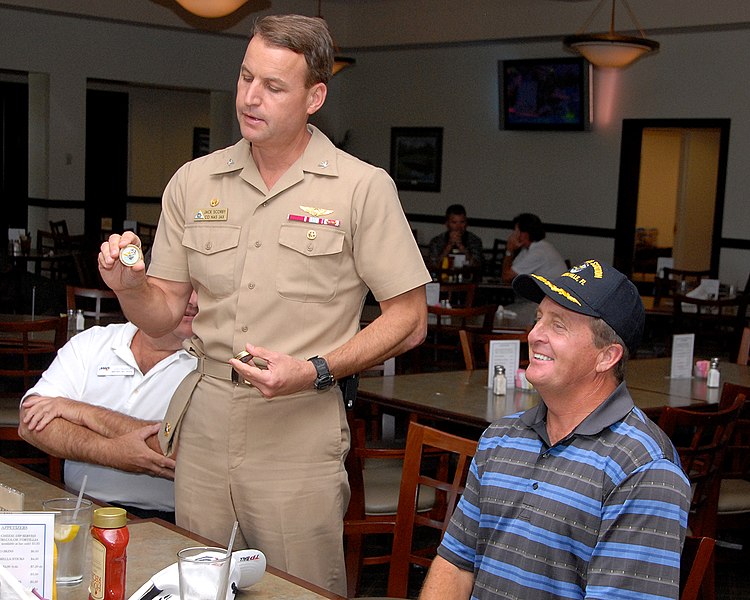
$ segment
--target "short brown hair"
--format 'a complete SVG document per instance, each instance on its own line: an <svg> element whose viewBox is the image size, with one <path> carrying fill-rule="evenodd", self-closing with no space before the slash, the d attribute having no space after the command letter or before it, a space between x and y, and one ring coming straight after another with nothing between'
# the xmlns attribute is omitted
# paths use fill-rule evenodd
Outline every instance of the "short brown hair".
<svg viewBox="0 0 750 600"><path fill-rule="evenodd" d="M325 22L322 18L291 14L289 15L271 15L260 18L255 21L251 37L259 36L270 45L289 49L304 56L308 67L308 74L306 80L306 87L311 87L318 83L327 84L331 77L334 59L333 42Z"/></svg>
<svg viewBox="0 0 750 600"><path fill-rule="evenodd" d="M601 318L591 317L591 325L592 337L594 345L598 350L613 344L617 344L621 346L623 350L623 354L621 358L615 366L613 372L619 384L624 380L629 353L628 349L621 337L615 332L613 328L609 325Z"/></svg>

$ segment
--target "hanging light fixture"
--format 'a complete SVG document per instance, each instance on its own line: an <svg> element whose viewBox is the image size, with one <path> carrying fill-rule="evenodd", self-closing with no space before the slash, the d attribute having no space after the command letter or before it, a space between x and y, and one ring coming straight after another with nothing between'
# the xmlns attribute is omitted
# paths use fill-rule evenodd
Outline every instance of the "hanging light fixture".
<svg viewBox="0 0 750 600"><path fill-rule="evenodd" d="M640 33L640 37L623 35L615 32L615 10L616 0L612 0L610 27L609 32L605 34L586 34L585 30L603 5L606 0L601 0L578 34L566 36L563 40L563 44L566 48L583 56L593 65L599 67L622 68L627 66L648 53L658 50L660 46L659 42L647 39L627 1L621 0L628 12L633 23Z"/></svg>
<svg viewBox="0 0 750 600"><path fill-rule="evenodd" d="M176 0L184 9L198 16L208 18L218 18L226 16L234 12L249 0Z"/></svg>
<svg viewBox="0 0 750 600"><path fill-rule="evenodd" d="M332 70L332 75L335 75L344 69L355 64L357 62L354 58L342 56L337 53L339 49L334 40L334 62ZM321 8L321 0L318 0L318 6L317 17L324 21L326 20L322 17Z"/></svg>

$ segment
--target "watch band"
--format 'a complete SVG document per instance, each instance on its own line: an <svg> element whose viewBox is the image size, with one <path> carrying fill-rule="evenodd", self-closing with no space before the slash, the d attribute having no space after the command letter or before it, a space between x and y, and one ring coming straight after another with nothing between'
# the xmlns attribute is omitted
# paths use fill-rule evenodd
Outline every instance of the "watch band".
<svg viewBox="0 0 750 600"><path fill-rule="evenodd" d="M314 383L314 388L318 390L324 390L334 385L335 380L330 371L326 360L318 356L315 356L308 359L315 368L317 373L317 377Z"/></svg>

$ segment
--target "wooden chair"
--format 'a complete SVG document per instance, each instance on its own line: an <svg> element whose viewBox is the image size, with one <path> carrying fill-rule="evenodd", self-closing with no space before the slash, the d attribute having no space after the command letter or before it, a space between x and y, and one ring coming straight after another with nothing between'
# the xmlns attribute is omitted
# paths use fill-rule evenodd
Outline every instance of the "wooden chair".
<svg viewBox="0 0 750 600"><path fill-rule="evenodd" d="M689 533L694 536L716 538L718 507L718 503L725 453L733 434L735 423L744 403L744 397L739 397L727 408L720 408L716 411L691 410L665 406L657 424L670 437L678 452L683 468L690 482L693 492L688 519ZM705 575L703 585L703 599L713 600L715 596L714 579L714 567L713 562Z"/></svg>
<svg viewBox="0 0 750 600"><path fill-rule="evenodd" d="M477 332L463 329L459 331L459 336L466 370L471 370L487 368L489 363L489 354L490 342L494 340L517 340L523 345L528 343L528 332L507 333ZM522 358L520 364L528 364L528 359ZM527 356L528 352L521 350L521 357ZM477 352L481 349L481 353L477 357Z"/></svg>
<svg viewBox="0 0 750 600"><path fill-rule="evenodd" d="M391 597L406 598L411 565L429 566L436 553L436 549L464 489L469 466L477 448L477 441L467 439L412 422L409 427L395 528L387 594ZM419 511L419 502L430 488L435 491L435 506L431 512L426 514ZM430 541L425 535L418 536L427 544L419 547L415 544L415 527L434 531L434 540ZM441 452L438 467L427 454L432 451Z"/></svg>
<svg viewBox="0 0 750 600"><path fill-rule="evenodd" d="M660 278L658 272L654 285L654 306L658 306L663 298L672 298L675 294L679 293L683 294L699 285L702 279L710 277L710 270L684 270L665 267Z"/></svg>
<svg viewBox="0 0 750 600"><path fill-rule="evenodd" d="M750 358L750 327L744 327L742 334L738 353L736 362L740 365L748 365Z"/></svg>
<svg viewBox="0 0 750 600"><path fill-rule="evenodd" d="M507 241L499 238L495 238L492 247L483 249L483 260L482 264L484 276L497 278L502 276L502 265L504 258L507 245Z"/></svg>
<svg viewBox="0 0 750 600"><path fill-rule="evenodd" d="M673 305L674 333L695 333L695 353L707 356L718 356L731 360L738 355L741 339L746 322L748 297L742 294L733 297L716 300L708 300L689 297L675 293Z"/></svg>
<svg viewBox="0 0 750 600"><path fill-rule="evenodd" d="M478 285L475 283L440 283L440 301L445 301L453 308L466 308L473 307Z"/></svg>
<svg viewBox="0 0 750 600"><path fill-rule="evenodd" d="M68 285L66 289L67 295L67 310L83 310L84 318L93 318L97 325L102 323L106 324L127 321L120 307L116 294L110 290L105 289L86 288Z"/></svg>
<svg viewBox="0 0 750 600"><path fill-rule="evenodd" d="M715 544L713 539L706 537L699 537L687 536L684 545L681 556L680 579L680 600L698 600L704 579L712 563Z"/></svg>
<svg viewBox="0 0 750 600"><path fill-rule="evenodd" d="M51 258L56 254L68 254L68 250L60 246L57 242L55 237L49 232L38 230L36 240L36 246L38 254L45 257L49 256L51 260L40 260L36 262L35 269L36 275L46 277L52 280L65 282L71 280L73 269L73 264L71 259Z"/></svg>
<svg viewBox="0 0 750 600"><path fill-rule="evenodd" d="M739 398L744 399L743 408L735 421L733 433L726 451L717 508L717 529L719 536L723 532L732 535L739 533L743 536L742 545L747 541L743 538L750 530L750 403L747 402L750 397L750 387L727 382L723 385L719 408L729 406Z"/></svg>
<svg viewBox="0 0 750 600"><path fill-rule="evenodd" d="M0 439L3 456L23 465L39 465L46 467L49 477L58 481L62 479L62 462L59 458L50 456L23 441L18 434L20 400L24 393L34 385L40 376L53 360L59 348L67 341L67 319L63 317L46 317L34 320L22 321L0 321Z"/></svg>
<svg viewBox="0 0 750 600"><path fill-rule="evenodd" d="M459 334L461 329L487 331L491 331L497 306L493 305L485 305L477 307L461 308L446 308L438 306L428 306L428 330L426 340L414 352L415 361L414 368L415 372L430 370L462 369L463 365Z"/></svg>
<svg viewBox="0 0 750 600"><path fill-rule="evenodd" d="M404 449L366 441L366 421L348 414L351 434L351 446L345 462L351 491L351 497L344 520L345 560L347 576L347 595L354 598L358 593L363 568L373 565L388 564L391 560L390 546L366 554L364 550L365 540L379 534L389 538L394 533L402 476ZM420 501L419 510L428 512L435 503L435 493L424 493Z"/></svg>

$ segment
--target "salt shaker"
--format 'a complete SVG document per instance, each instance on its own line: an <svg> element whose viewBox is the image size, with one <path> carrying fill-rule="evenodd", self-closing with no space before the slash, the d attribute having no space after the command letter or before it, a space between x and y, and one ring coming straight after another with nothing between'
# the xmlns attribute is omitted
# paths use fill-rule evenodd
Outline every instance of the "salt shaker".
<svg viewBox="0 0 750 600"><path fill-rule="evenodd" d="M84 317L82 309L78 309L76 313L76 329L77 331L81 331L85 328L85 324Z"/></svg>
<svg viewBox="0 0 750 600"><path fill-rule="evenodd" d="M507 382L506 378L505 369L503 365L497 365L494 367L493 386L493 393L496 395L505 395L506 393Z"/></svg>
<svg viewBox="0 0 750 600"><path fill-rule="evenodd" d="M707 382L706 384L708 388L718 388L720 384L720 372L718 367L719 363L719 358L715 357L711 359L709 370L707 377Z"/></svg>

